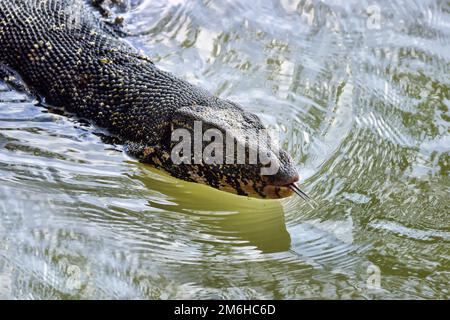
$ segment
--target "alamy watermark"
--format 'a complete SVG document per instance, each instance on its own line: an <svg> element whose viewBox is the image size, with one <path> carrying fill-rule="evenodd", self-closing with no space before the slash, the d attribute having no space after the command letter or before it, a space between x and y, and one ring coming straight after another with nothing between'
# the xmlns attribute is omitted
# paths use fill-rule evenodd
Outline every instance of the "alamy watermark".
<svg viewBox="0 0 450 320"><path fill-rule="evenodd" d="M381 289L381 272L380 268L376 265L372 264L369 264L366 270L367 276L368 276L366 282L366 288L370 290L377 290Z"/></svg>
<svg viewBox="0 0 450 320"><path fill-rule="evenodd" d="M82 20L82 9L83 5L82 0L74 0L64 9L64 13L66 18L65 25L67 29L75 29L81 26Z"/></svg>
<svg viewBox="0 0 450 320"><path fill-rule="evenodd" d="M366 20L366 25L367 29L371 30L376 29L381 29L381 8L377 5L371 5L367 7L366 12L368 15L367 22Z"/></svg>
<svg viewBox="0 0 450 320"><path fill-rule="evenodd" d="M194 126L192 131L184 128L178 128L172 131L171 141L176 143L171 152L171 160L175 165L186 164L202 164L213 165L234 164L243 165L248 164L261 166L261 175L273 175L278 172L280 165L278 158L279 147L278 146L278 140L272 129L263 129L247 134L243 134L245 130L232 131L227 129L224 134L221 130L214 128L210 128L204 131L202 121L194 121Z"/></svg>

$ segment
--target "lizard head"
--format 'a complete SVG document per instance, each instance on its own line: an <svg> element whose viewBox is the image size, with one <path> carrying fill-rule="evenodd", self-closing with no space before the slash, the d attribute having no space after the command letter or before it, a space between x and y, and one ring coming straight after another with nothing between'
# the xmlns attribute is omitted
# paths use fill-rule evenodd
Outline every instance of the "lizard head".
<svg viewBox="0 0 450 320"><path fill-rule="evenodd" d="M167 172L174 177L193 182L204 184L220 190L251 197L272 199L283 198L298 192L295 184L300 178L290 156L276 144L259 118L255 115L244 110L239 106L232 102L214 98L214 100L179 108L174 112L170 122L170 127L158 146L145 148L141 160Z"/></svg>

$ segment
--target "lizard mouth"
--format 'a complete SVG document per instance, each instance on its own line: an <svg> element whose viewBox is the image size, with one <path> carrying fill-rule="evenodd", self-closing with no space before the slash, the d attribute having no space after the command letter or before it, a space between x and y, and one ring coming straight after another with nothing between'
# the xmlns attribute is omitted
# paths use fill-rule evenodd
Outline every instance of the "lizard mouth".
<svg viewBox="0 0 450 320"><path fill-rule="evenodd" d="M303 201L307 201L311 200L308 194L301 189L298 185L299 177L297 171L286 174L280 174L275 177L267 178L260 182L252 181L249 183L240 183L240 187L246 196L255 198L272 199L278 199L290 197L295 194L300 197ZM228 188L224 188L225 191L234 192L235 194L235 190L231 190Z"/></svg>
<svg viewBox="0 0 450 320"><path fill-rule="evenodd" d="M267 199L276 199L285 198L293 195L294 194L298 195L299 197L305 201L310 200L310 197L294 183L287 183L289 184L279 185L266 185L263 189L263 193Z"/></svg>
<svg viewBox="0 0 450 320"><path fill-rule="evenodd" d="M267 198L283 198L288 197L294 194L298 195L301 198L305 201L310 200L310 197L296 184L299 180L299 176L297 172L294 172L294 174L284 175L279 176L275 180L268 182L266 186L263 187L263 192Z"/></svg>

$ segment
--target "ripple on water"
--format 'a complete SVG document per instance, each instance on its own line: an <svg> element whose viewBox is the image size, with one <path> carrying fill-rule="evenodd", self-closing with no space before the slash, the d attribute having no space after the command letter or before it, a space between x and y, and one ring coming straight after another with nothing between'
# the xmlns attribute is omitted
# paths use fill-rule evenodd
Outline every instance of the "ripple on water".
<svg viewBox="0 0 450 320"><path fill-rule="evenodd" d="M448 298L449 262L448 178L449 156L449 11L446 1L389 1L380 6L380 29L368 24L368 7L378 4L367 1L289 1L229 2L168 0L158 1L131 1L124 14L130 42L147 52L158 65L210 90L224 98L233 99L261 117L266 124L280 131L280 143L291 153L301 175L301 187L315 200L307 203L295 197L278 201L249 200L173 179L124 156L120 146L105 144L98 129L61 112L35 107L28 97L0 85L0 298L380 298ZM367 289L367 278L379 267L382 289Z"/></svg>

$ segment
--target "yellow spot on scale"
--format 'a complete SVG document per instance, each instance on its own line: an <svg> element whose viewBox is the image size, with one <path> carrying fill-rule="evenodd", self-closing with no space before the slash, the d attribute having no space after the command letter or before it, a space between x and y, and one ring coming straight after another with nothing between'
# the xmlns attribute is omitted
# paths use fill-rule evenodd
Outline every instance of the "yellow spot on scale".
<svg viewBox="0 0 450 320"><path fill-rule="evenodd" d="M101 58L100 61L102 64L108 64L113 62L107 58Z"/></svg>

